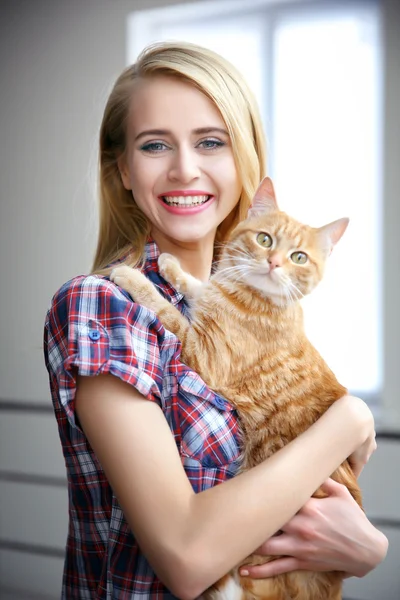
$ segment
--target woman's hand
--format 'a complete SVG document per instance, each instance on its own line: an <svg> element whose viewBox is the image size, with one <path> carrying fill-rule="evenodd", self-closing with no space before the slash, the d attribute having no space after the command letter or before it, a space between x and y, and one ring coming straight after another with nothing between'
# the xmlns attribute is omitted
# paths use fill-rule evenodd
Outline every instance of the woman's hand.
<svg viewBox="0 0 400 600"><path fill-rule="evenodd" d="M311 498L299 512L282 528L282 533L269 539L257 550L257 554L284 556L271 562L257 566L244 566L240 573L254 578L265 578L296 570L325 571L342 571L344 577L353 576L362 577L378 565L386 556L389 540L380 532L374 528L350 494L346 487L329 478L321 487L328 496L322 499Z"/></svg>

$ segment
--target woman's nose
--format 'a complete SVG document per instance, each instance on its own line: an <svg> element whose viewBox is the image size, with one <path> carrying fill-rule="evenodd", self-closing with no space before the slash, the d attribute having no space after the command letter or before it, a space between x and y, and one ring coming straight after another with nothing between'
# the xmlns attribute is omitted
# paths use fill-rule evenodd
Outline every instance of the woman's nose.
<svg viewBox="0 0 400 600"><path fill-rule="evenodd" d="M169 179L172 181L178 181L184 184L188 183L200 176L200 168L198 162L198 157L193 149L184 148L176 151L173 156L169 171Z"/></svg>

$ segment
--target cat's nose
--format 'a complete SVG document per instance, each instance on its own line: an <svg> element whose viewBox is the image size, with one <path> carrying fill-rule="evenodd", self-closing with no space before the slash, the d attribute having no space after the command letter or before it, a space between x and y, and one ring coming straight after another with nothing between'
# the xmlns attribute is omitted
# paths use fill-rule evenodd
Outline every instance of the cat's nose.
<svg viewBox="0 0 400 600"><path fill-rule="evenodd" d="M279 254L275 253L276 254L273 254L267 259L270 266L271 271L272 270L278 267L282 266L282 259Z"/></svg>

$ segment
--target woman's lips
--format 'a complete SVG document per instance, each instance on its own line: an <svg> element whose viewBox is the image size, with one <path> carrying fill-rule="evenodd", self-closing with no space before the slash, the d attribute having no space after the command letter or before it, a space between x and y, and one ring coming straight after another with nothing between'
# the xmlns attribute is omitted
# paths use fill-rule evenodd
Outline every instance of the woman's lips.
<svg viewBox="0 0 400 600"><path fill-rule="evenodd" d="M184 215L191 215L199 213L208 208L208 207L215 200L215 196L207 194L205 192L194 190L189 192L183 193L181 191L172 193L170 192L158 196L158 200L161 202L165 210L171 214ZM193 198L193 203L188 203L189 197Z"/></svg>
<svg viewBox="0 0 400 600"><path fill-rule="evenodd" d="M173 190L167 191L161 194L159 194L159 197L168 196L186 196L207 195L213 195L208 192L208 191L196 189L189 189L183 190Z"/></svg>

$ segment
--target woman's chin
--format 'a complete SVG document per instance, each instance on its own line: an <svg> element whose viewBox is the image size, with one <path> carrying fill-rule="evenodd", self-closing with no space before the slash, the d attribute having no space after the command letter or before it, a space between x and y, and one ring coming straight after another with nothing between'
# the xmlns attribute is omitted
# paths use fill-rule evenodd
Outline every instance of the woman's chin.
<svg viewBox="0 0 400 600"><path fill-rule="evenodd" d="M172 231L170 231L168 237L178 243L185 244L199 244L209 242L213 243L216 233L216 229L210 231L210 228L182 227L174 227Z"/></svg>

